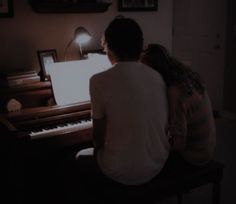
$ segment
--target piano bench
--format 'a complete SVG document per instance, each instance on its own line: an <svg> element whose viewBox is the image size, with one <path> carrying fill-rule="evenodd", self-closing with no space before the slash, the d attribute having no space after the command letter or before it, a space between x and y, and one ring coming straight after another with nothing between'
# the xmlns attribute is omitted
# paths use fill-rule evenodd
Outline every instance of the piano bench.
<svg viewBox="0 0 236 204"><path fill-rule="evenodd" d="M102 198L104 199L102 203L145 203L152 204L165 199L172 196L177 196L177 203L181 204L183 200L183 194L197 187L208 184L212 184L212 204L220 204L220 183L223 176L223 171L224 165L216 161L212 161L205 165L194 168L187 168L182 171L175 171L175 169L165 168L163 170L158 176L148 183L138 186L123 186L125 185L104 186L102 190Z"/></svg>

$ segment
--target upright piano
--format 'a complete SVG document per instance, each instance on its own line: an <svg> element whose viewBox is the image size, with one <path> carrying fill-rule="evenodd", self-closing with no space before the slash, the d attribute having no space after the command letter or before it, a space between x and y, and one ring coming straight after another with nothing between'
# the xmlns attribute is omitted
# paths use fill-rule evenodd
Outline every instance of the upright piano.
<svg viewBox="0 0 236 204"><path fill-rule="evenodd" d="M7 200L11 200L18 203L35 203L35 199L39 199L41 203L47 203L47 199L51 196L55 199L51 193L56 190L57 185L53 180L57 180L55 172L59 164L63 163L68 155L73 155L82 148L86 147L91 145L92 133L91 106L89 101L65 105L47 105L47 102L53 95L51 88L50 82L42 82L33 84L8 88L4 88L0 89L0 99L1 107L0 122L1 176L1 187ZM22 110L15 112L8 112L5 107L12 97L22 104Z"/></svg>
<svg viewBox="0 0 236 204"><path fill-rule="evenodd" d="M88 60L60 62L50 64L50 71L55 70L50 75L51 81L24 84L11 87L0 88L0 149L5 151L1 153L1 168L4 172L0 175L7 181L1 183L6 190L7 199L11 198L23 199L22 202L17 201L17 203L27 203L26 200L30 203L35 203L35 199L41 203L49 203L48 199L54 190L57 196L57 182L53 182L59 180L55 173L57 169L58 165L62 163L62 167L66 167L68 163L66 163L68 156L73 156L82 148L91 147L92 143L92 132L91 107L89 93L89 78L96 73L105 70L111 66L107 58L103 56L94 55ZM6 108L10 100L14 99L22 105L21 110L16 112L9 112ZM77 98L71 100L67 97L70 92ZM52 196L53 202L55 202L55 196ZM55 104L51 103L53 97Z"/></svg>
<svg viewBox="0 0 236 204"><path fill-rule="evenodd" d="M8 90L0 90L1 93L0 100L1 107L5 107L8 100L13 98L19 101L22 105L21 111L17 112L10 112L3 113L1 117L5 119L10 125L14 127L16 132L24 133L30 144L41 145L45 148L51 149L79 144L84 142L91 141L92 135L92 122L90 117L91 107L90 109L89 83L89 79L95 74L106 70L110 68L111 64L106 55L93 53L95 54L89 54L88 59L52 63L48 65L48 70L50 70L50 82L44 82L36 83L13 87ZM53 97L57 105L48 105L45 101L49 101Z"/></svg>
<svg viewBox="0 0 236 204"><path fill-rule="evenodd" d="M35 88L36 84L32 85L30 91L28 86L9 91L8 101L12 97L16 98L20 102L22 103L22 110L15 112L8 112L3 110L1 114L1 119L2 127L8 128L9 133L14 132L15 137L20 137L28 142L28 144L39 150L45 151L45 149L50 150L58 150L67 147L79 145L91 141L92 137L92 132L91 109L90 102L88 101L66 105L45 105L49 99L53 97L53 93L51 90L50 82L41 82L41 86ZM2 107L7 106L4 103Z"/></svg>

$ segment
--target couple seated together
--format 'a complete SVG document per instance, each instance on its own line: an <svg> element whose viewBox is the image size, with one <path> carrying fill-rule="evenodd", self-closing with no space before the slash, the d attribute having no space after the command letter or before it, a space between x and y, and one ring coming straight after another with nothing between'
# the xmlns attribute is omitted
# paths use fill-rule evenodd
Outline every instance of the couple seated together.
<svg viewBox="0 0 236 204"><path fill-rule="evenodd" d="M135 20L123 17L119 17L111 21L104 33L102 44L112 65L110 69L92 76L90 80L90 90L93 125L93 144L92 155L83 157L83 151L78 153L73 168L74 174L70 170L71 178L67 177L65 181L74 181L77 193L91 199L91 188L100 183L111 182L126 186L136 186L144 184L156 177L171 160L175 160L190 166L197 166L206 164L214 157L215 141L215 128L211 105L207 92L198 74L169 54L166 48L158 44L150 44L143 49L143 32ZM71 193L67 198L73 200Z"/></svg>

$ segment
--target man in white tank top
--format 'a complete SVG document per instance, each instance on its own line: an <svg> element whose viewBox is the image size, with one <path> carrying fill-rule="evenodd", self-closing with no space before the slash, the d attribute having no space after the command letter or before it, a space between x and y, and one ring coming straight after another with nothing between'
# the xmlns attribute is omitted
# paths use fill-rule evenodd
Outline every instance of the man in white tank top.
<svg viewBox="0 0 236 204"><path fill-rule="evenodd" d="M168 117L168 107L166 93L166 86L160 74L149 67L139 62L138 60L143 47L143 35L139 26L134 20L126 18L115 18L109 25L105 31L103 45L113 66L112 68L104 72L94 75L90 80L90 89L94 135L95 155L99 167L105 176L117 182L128 185L137 185L145 183L149 181L159 173L163 167L168 157L169 151L169 144L166 132Z"/></svg>

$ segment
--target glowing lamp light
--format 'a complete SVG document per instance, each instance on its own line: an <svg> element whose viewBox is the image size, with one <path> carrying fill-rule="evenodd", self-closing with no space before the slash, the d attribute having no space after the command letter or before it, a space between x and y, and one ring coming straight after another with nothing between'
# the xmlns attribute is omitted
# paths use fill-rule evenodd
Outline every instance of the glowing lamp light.
<svg viewBox="0 0 236 204"><path fill-rule="evenodd" d="M80 58L83 58L82 45L88 42L89 42L92 37L90 33L83 27L77 27L74 33L74 37L70 40L66 47L65 52L65 59L66 61L66 56L67 50L70 46L72 43L76 43L79 47L79 54Z"/></svg>
<svg viewBox="0 0 236 204"><path fill-rule="evenodd" d="M76 37L75 42L78 44L84 44L88 42L91 38L92 37L87 35L83 34L81 35Z"/></svg>

